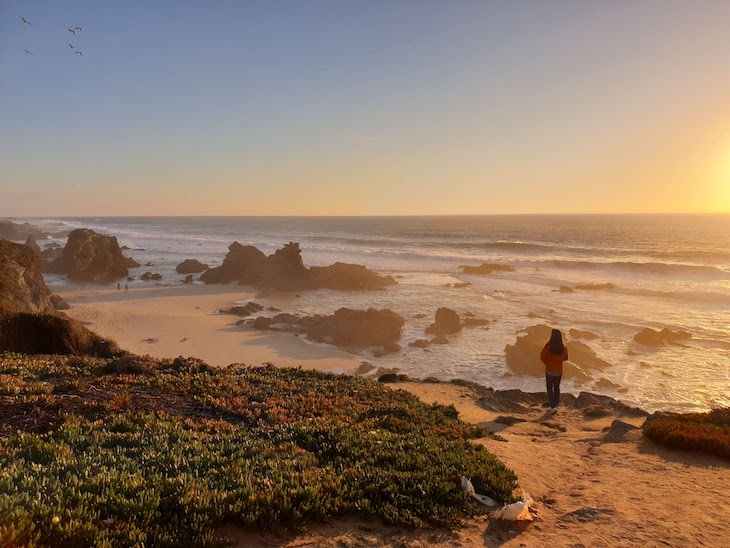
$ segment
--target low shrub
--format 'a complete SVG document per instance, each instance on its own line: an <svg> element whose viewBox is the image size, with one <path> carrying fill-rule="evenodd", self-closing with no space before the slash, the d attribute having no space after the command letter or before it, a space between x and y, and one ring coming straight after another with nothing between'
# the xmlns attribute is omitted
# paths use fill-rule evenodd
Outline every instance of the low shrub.
<svg viewBox="0 0 730 548"><path fill-rule="evenodd" d="M653 441L657 443L673 449L700 451L728 459L730 459L730 408L719 408L706 413L694 413L656 419L644 428L644 434Z"/></svg>
<svg viewBox="0 0 730 548"><path fill-rule="evenodd" d="M484 432L457 419L453 407L425 404L412 395L367 379L292 369L229 367L215 370L196 360L161 360L152 366L147 358L141 372L134 363L95 358L37 357L0 354L0 371L7 388L0 419L15 419L14 430L0 430L0 545L117 546L215 545L221 541L213 532L217 524L232 523L261 528L297 527L307 522L355 512L374 516L394 524L417 526L451 526L482 510L473 504L460 488L460 476L471 477L477 490L500 501L512 500L516 476L482 446L470 442ZM30 405L34 410L32 423L24 423Z"/></svg>

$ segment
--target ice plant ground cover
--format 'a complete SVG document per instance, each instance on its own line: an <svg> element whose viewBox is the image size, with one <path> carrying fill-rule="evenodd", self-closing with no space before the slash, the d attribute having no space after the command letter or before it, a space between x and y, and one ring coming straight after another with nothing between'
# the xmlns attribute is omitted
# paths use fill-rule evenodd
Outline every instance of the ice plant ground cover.
<svg viewBox="0 0 730 548"><path fill-rule="evenodd" d="M453 525L481 510L468 500L458 481L462 474L471 478L477 490L500 501L509 501L516 486L515 474L473 440L485 433L458 420L454 407L424 404L414 396L362 378L271 367L214 369L195 359L156 360L129 356L112 359L31 356L0 354L0 537L3 545L215 545L224 542L213 529L220 524L235 523L255 528L294 527L348 513L367 514L390 523L420 527Z"/></svg>
<svg viewBox="0 0 730 548"><path fill-rule="evenodd" d="M644 434L656 443L675 449L699 451L730 459L730 408L719 408L706 413L692 413L660 418L654 421L644 429Z"/></svg>

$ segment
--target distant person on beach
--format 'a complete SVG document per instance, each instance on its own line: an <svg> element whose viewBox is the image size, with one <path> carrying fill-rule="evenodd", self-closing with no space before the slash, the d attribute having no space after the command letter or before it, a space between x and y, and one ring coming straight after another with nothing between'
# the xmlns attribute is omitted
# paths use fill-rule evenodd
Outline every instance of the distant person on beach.
<svg viewBox="0 0 730 548"><path fill-rule="evenodd" d="M129 290L128 284L125 283L124 290L126 292L130 291Z"/></svg>
<svg viewBox="0 0 730 548"><path fill-rule="evenodd" d="M561 331L557 329L553 329L549 340L542 349L540 358L545 366L546 385L551 414L556 413L560 397L560 386L563 370L563 364L568 358L568 352L563 340Z"/></svg>
<svg viewBox="0 0 730 548"><path fill-rule="evenodd" d="M121 287L120 283L117 283L117 289L118 291L122 288Z"/></svg>

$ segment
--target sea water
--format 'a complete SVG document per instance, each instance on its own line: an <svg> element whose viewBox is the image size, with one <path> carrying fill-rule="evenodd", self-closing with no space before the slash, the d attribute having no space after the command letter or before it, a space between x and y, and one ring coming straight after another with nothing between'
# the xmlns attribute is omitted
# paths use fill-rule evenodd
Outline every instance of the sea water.
<svg viewBox="0 0 730 548"><path fill-rule="evenodd" d="M382 217L140 217L27 219L52 230L85 227L113 235L131 250L124 252L144 265L131 272L137 278L146 270L162 273L164 283L181 283L174 267L185 258L197 259L212 266L220 264L231 241L254 245L268 254L289 241L300 242L305 265L324 265L339 261L362 264L378 272L396 277L399 284L384 291L351 292L322 290L303 292L290 313L330 313L342 306L390 308L405 317L402 353L378 358L364 351L361 358L381 367L396 367L411 376L466 379L497 388L543 389L543 378L512 375L505 361L504 345L513 344L521 329L540 323L563 329L575 328L591 331L600 338L584 342L614 366L599 373L618 387L601 388L564 382L565 391L590 390L617 397L649 409L698 410L730 405L730 215L496 215L490 216ZM491 320L488 328L468 328L445 345L432 345L427 352L406 344L421 337L440 305ZM649 349L632 343L633 336L644 327L677 329L691 332L692 340ZM516 270L479 276L461 274L459 264L506 263ZM614 289L557 291L563 285L613 283ZM455 288L446 285L470 281L469 287ZM135 280L130 286L150 284ZM425 312L427 319L413 317Z"/></svg>

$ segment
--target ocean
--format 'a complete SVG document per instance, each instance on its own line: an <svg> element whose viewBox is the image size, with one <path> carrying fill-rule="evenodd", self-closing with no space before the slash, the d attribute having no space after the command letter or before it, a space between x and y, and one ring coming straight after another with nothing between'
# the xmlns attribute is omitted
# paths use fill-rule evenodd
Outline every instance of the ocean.
<svg viewBox="0 0 730 548"><path fill-rule="evenodd" d="M398 278L398 286L375 292L344 292L324 290L304 292L292 313L330 313L342 306L389 308L406 317L402 353L378 358L364 352L361 358L377 366L394 367L416 377L461 378L497 388L544 390L543 378L512 375L505 360L504 345L513 344L520 330L540 322L565 331L571 328L592 331L600 337L584 342L613 366L600 372L605 386L579 385L564 380L563 390L575 392L585 390L606 394L651 410L691 411L730 405L730 215L526 215L402 217L171 217L39 218L25 220L49 229L89 228L116 236L130 257L154 267L142 267L131 273L136 276L147 270L162 273L164 283L181 283L174 266L187 257L218 266L232 241L254 245L269 253L288 241L300 242L306 265L323 265L338 261L357 263ZM488 328L469 328L445 345L432 345L427 353L406 343L420 337L440 305L492 320ZM643 327L679 329L692 333L690 341L653 348L639 347L631 339ZM512 265L516 270L480 276L462 274L457 266L484 262ZM614 284L609 288L559 293L559 287L584 284ZM458 282L471 282L467 288L446 287ZM49 283L69 283L50 276ZM135 280L130 287L150 283ZM427 319L413 317L425 312Z"/></svg>

